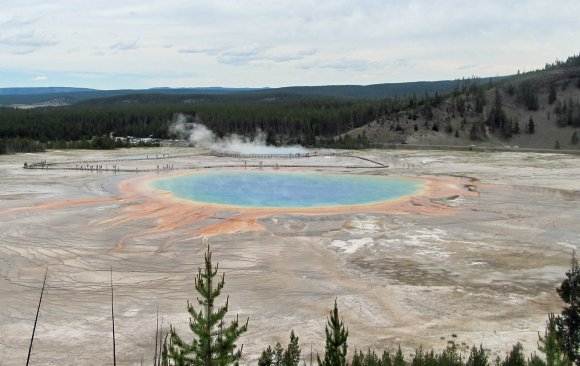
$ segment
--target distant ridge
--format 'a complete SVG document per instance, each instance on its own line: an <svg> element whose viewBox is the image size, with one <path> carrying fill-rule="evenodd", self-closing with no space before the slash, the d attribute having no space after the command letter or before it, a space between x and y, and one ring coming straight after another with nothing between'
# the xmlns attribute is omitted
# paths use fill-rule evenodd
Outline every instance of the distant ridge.
<svg viewBox="0 0 580 366"><path fill-rule="evenodd" d="M179 93L183 91L188 93L192 91L197 91L202 93L215 92L235 92L252 91L264 89L269 89L267 88L239 88L221 87L217 87L203 87L183 88L161 87L153 87L146 90L163 91L167 91L172 92ZM137 92L140 90L135 90L133 91Z"/></svg>
<svg viewBox="0 0 580 366"><path fill-rule="evenodd" d="M74 104L83 101L94 99L106 98L125 95L140 94L144 95L151 94L181 95L196 94L220 95L236 93L251 92L262 89L250 88L233 88L211 87L187 88L174 88L158 87L147 89L131 89L109 90L102 90L86 88L51 87L41 88L0 88L0 106L26 105L41 104L52 100L56 98L66 97L70 104Z"/></svg>
<svg viewBox="0 0 580 366"><path fill-rule="evenodd" d="M335 85L313 86L294 86L269 89L258 91L264 93L269 93L273 92L289 94L328 96L343 98L360 99L377 99L398 96L402 97L412 95L414 92L418 97L422 97L427 92L431 94L437 92L441 94L451 92L458 83L454 80L443 80L441 81L427 81L396 83L389 83L365 85Z"/></svg>
<svg viewBox="0 0 580 366"><path fill-rule="evenodd" d="M43 94L64 93L79 92L94 91L95 89L86 88L64 87L10 87L8 88L0 88L0 95L34 95Z"/></svg>
<svg viewBox="0 0 580 366"><path fill-rule="evenodd" d="M275 88L244 88L210 87L180 88L158 87L146 89L101 90L86 88L52 87L18 88L0 88L0 106L29 105L37 105L51 101L57 98L65 98L71 104L89 100L131 95L149 95L153 94L168 95L239 95L250 94L266 96L276 94L329 97L367 100L371 100L398 96L403 97L415 94L419 97L423 97L427 93L432 95L436 93L443 94L451 92L458 84L458 80L444 80L440 81L427 81L365 85L334 85L312 86L294 86ZM483 78L482 81L491 80L495 81L504 77Z"/></svg>

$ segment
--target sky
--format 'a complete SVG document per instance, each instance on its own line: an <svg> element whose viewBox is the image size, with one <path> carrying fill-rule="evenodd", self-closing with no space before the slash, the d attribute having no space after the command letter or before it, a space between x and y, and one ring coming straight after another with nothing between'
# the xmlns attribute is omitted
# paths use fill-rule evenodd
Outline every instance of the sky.
<svg viewBox="0 0 580 366"><path fill-rule="evenodd" d="M369 84L430 80L445 80L475 76L485 77L512 74L521 71L542 68L545 64L580 52L580 0L529 1L509 0L464 0L460 1L432 0L291 0L167 0L161 1L0 0L0 87L70 86L103 89L139 89L155 87L275 87L296 85Z"/></svg>

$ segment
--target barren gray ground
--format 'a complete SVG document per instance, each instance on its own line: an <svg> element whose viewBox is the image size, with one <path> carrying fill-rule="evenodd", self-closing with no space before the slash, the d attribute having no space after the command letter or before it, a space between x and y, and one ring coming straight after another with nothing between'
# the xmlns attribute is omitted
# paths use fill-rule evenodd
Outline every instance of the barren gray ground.
<svg viewBox="0 0 580 366"><path fill-rule="evenodd" d="M372 150L356 154L390 164L390 168L376 171L369 162L343 157L316 157L303 162L315 166L365 164L369 169L333 168L292 168L296 170L346 172L411 176L420 175L471 177L480 180L479 196L462 196L446 203L459 209L450 215L432 216L418 214L396 215L359 212L330 215L276 214L259 221L267 230L217 235L210 238L215 260L226 273L225 293L230 295L230 313L250 318L249 330L242 338L245 365L254 363L261 349L278 341L286 343L291 328L296 332L308 361L311 343L314 352L323 352L325 320L335 298L349 331L349 348L394 349L399 343L408 355L415 346L441 349L451 340L463 348L478 343L502 354L519 340L529 353L536 348L537 332L543 329L548 312L558 312L561 306L555 291L568 266L571 250L580 247L580 157L554 154L438 152L428 151ZM169 154L170 159L116 162L121 167L153 168L167 164L183 168L244 163L233 159L191 155L196 149L168 149L98 152L76 151L0 156L0 365L21 365L25 361L45 266L49 273L31 364L56 365L94 365L111 363L109 269L114 269L118 363L126 366L152 362L157 307L165 325L172 323L185 335L187 323L186 300L194 300L193 279L203 259L202 239L186 233L187 226L165 233L138 235L154 226L156 219L140 219L108 224L106 220L119 216L138 203L133 200L105 200L118 197L117 183L144 173L106 173L21 169L24 161L69 161L73 168L79 160ZM102 204L56 205L39 209L34 207L66 200L104 198ZM125 239L122 250L114 250L121 239ZM268 163L288 164L287 159Z"/></svg>

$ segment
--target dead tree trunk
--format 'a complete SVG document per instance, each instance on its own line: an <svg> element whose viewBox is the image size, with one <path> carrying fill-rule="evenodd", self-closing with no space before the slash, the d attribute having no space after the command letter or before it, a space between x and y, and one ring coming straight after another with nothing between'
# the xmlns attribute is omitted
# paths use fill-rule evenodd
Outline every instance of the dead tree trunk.
<svg viewBox="0 0 580 366"><path fill-rule="evenodd" d="M44 279L39 301L37 309L37 311L33 328L33 330L30 343L29 348L26 364L26 366L28 366L30 361L31 354L33 346L34 337L39 315L39 313L41 306L42 299L45 287L47 275L48 268L46 268Z"/></svg>
<svg viewBox="0 0 580 366"><path fill-rule="evenodd" d="M112 324L112 328L113 348L113 365L116 366L116 354L115 335L115 330L114 309L114 301L113 284L113 280L112 275L113 277L112 266L111 268L111 283L110 281L111 287L111 306Z"/></svg>

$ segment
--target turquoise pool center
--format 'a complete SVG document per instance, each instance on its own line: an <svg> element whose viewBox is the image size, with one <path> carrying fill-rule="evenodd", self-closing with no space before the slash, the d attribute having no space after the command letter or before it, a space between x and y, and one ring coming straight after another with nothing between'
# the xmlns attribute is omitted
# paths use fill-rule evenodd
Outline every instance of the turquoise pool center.
<svg viewBox="0 0 580 366"><path fill-rule="evenodd" d="M234 171L230 172L207 172L169 178L159 179L153 183L154 188L171 192L176 197L196 202L253 208L308 208L338 206L362 205L397 199L420 191L425 181L415 179L362 175L273 172L259 172Z"/></svg>

